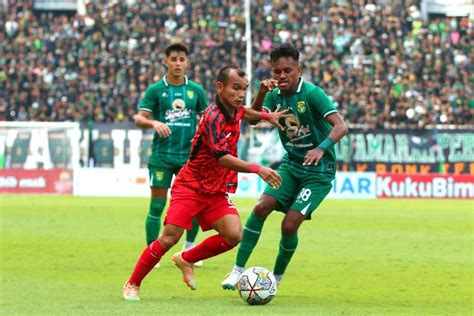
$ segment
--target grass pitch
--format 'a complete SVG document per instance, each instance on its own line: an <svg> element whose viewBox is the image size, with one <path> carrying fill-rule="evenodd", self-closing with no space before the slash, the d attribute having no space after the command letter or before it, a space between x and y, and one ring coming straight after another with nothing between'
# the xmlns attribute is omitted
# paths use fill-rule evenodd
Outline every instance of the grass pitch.
<svg viewBox="0 0 474 316"><path fill-rule="evenodd" d="M125 302L121 296L121 289L145 245L144 224L148 203L146 198L92 198L45 196L22 196L0 195L1 229L1 272L0 315L23 314L76 315L102 314L107 315L322 315L396 315L442 314L451 315L473 315L473 201L435 200L392 200L352 201L326 200L311 221L304 223L300 231L299 247L292 260L275 299L267 306L247 306L235 292L220 289L220 282L233 265L236 249L205 261L204 267L196 270L197 291L189 291L182 282L180 272L171 264L170 255L181 248L182 241L163 258L160 269L153 270L142 284L141 303ZM267 219L261 239L247 266L258 265L272 269L277 249L282 214L274 213ZM255 203L255 199L233 199L241 212L243 223ZM210 234L200 232L198 236L199 241Z"/></svg>

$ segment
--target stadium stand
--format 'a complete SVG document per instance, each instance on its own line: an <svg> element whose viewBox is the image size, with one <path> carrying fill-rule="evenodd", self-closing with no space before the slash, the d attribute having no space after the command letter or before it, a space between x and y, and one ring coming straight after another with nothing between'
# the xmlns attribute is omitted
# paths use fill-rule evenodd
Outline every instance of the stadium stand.
<svg viewBox="0 0 474 316"><path fill-rule="evenodd" d="M92 1L87 4L85 16L64 12L38 12L33 9L33 0L9 1L1 9L0 38L1 42L0 85L0 119L8 121L64 121L131 122L144 89L166 71L161 61L164 55L163 49L171 42L180 41L190 46L192 65L188 76L205 87L209 98L213 98L215 73L225 63L243 64L245 60L245 23L242 0L172 1ZM451 18L439 17L425 21L420 18L419 1L278 1L252 0L252 28L254 80L271 76L267 55L274 45L290 41L303 51L304 78L321 86L328 92L346 120L351 124L377 128L422 128L428 125L472 124L474 108L473 77L472 25L468 18Z"/></svg>

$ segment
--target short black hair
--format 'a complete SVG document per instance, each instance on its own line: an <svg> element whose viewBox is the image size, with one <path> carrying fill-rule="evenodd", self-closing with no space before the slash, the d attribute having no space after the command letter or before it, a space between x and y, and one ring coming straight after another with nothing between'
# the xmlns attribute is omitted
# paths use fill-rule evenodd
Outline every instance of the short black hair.
<svg viewBox="0 0 474 316"><path fill-rule="evenodd" d="M278 47L273 49L270 53L270 61L273 62L278 60L279 58L284 57L288 57L293 59L297 62L299 62L299 58L300 54L298 50L294 45L290 44L282 44L282 45Z"/></svg>
<svg viewBox="0 0 474 316"><path fill-rule="evenodd" d="M173 52L184 52L188 57L189 53L189 49L184 44L180 43L175 43L170 45L165 49L165 53L167 57Z"/></svg>
<svg viewBox="0 0 474 316"><path fill-rule="evenodd" d="M246 73L237 66L233 64L225 66L219 70L217 77L217 81L223 83L224 85L227 84L229 77L229 73L232 69L236 70L239 77L243 77L246 76Z"/></svg>

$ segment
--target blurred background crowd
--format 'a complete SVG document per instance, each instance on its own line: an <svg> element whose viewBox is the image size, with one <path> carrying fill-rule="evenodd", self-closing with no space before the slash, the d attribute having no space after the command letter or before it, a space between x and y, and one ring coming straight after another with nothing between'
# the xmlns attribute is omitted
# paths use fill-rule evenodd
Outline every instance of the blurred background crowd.
<svg viewBox="0 0 474 316"><path fill-rule="evenodd" d="M244 67L246 48L244 5L242 0L204 0L184 1L165 0L91 1L86 4L85 14L40 12L33 10L33 0L5 1L0 11L0 120L15 121L60 121L131 122L139 101L148 85L160 79L166 70L163 64L164 48L172 42L183 42L191 49L189 78L204 86L209 100L213 100L215 73L225 64L234 63ZM473 48L473 28L468 18L450 18L442 17L422 20L419 1L368 0L284 1L254 0L252 4L253 88L258 87L258 81L271 76L268 52L279 43L292 42L301 50L304 78L322 87L331 98L349 124L378 128L422 128L428 125L473 124L474 103Z"/></svg>

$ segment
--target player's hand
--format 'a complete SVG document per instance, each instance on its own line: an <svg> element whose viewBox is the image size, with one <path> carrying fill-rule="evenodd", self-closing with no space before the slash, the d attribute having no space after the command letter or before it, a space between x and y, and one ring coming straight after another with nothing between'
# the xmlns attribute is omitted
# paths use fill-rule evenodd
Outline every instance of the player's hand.
<svg viewBox="0 0 474 316"><path fill-rule="evenodd" d="M280 130L284 131L284 127L281 125L279 121L283 118L283 119L291 116L291 114L287 114L289 110L287 109L280 111L280 109L278 109L273 112L270 112L269 115L268 122L269 122L280 129Z"/></svg>
<svg viewBox="0 0 474 316"><path fill-rule="evenodd" d="M321 150L317 148L310 150L308 150L304 159L303 165L310 165L312 164L317 165L324 154L324 151Z"/></svg>
<svg viewBox="0 0 474 316"><path fill-rule="evenodd" d="M278 81L273 79L265 79L260 82L259 92L266 93L269 91L271 91L276 87L278 86Z"/></svg>
<svg viewBox="0 0 474 316"><path fill-rule="evenodd" d="M165 124L161 122L157 121L153 121L153 126L156 131L160 137L169 137L171 133L171 131L169 127Z"/></svg>
<svg viewBox="0 0 474 316"><path fill-rule="evenodd" d="M268 167L261 166L258 172L258 175L267 183L271 186L276 189L280 187L282 179L280 175L275 171L272 169Z"/></svg>

